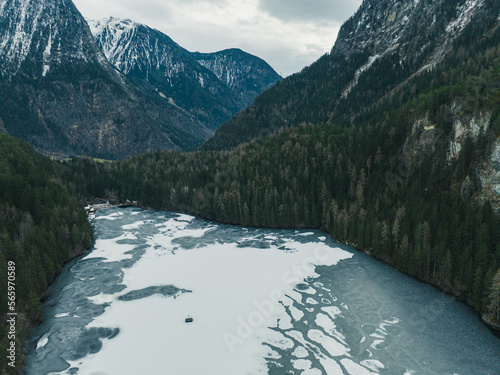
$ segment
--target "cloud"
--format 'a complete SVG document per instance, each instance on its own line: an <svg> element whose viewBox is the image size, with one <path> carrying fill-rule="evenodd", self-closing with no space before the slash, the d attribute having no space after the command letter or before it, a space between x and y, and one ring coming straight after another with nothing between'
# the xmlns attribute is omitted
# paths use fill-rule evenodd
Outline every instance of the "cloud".
<svg viewBox="0 0 500 375"><path fill-rule="evenodd" d="M286 75L296 72L317 59L332 48L342 21L348 18L355 11L349 12L349 5L353 10L361 0L168 0L74 0L77 7L85 17L95 19L111 16L131 19L162 31L183 47L191 51L212 52L228 48L240 48L264 59L280 73Z"/></svg>
<svg viewBox="0 0 500 375"><path fill-rule="evenodd" d="M260 9L279 19L289 22L295 22L300 20L304 21L325 22L343 22L355 12L361 3L361 0L271 0L260 0L259 5Z"/></svg>

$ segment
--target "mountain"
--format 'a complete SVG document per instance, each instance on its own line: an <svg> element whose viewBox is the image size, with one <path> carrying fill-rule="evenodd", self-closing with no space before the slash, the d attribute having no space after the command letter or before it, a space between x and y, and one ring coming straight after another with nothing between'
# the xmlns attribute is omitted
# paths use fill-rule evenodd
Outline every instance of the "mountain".
<svg viewBox="0 0 500 375"><path fill-rule="evenodd" d="M493 29L498 23L498 4L490 0L419 0L404 2L394 0L390 1L365 0L357 12L340 29L337 40L330 53L325 55L316 62L302 71L282 81L256 99L255 104L223 125L212 139L205 143L204 149L227 149L260 136L271 133L285 126L297 125L303 122L324 123L347 125L356 124L369 109L405 88L410 79L433 71L436 67L457 52L456 48L474 33L482 33Z"/></svg>
<svg viewBox="0 0 500 375"><path fill-rule="evenodd" d="M187 212L212 220L247 226L305 228L319 228L407 273L455 295L482 313L488 312L498 320L498 287L493 288L494 276L500 272L500 53L500 3L496 0L425 0L406 2L390 0L365 0L356 14L343 25L332 51L298 74L283 80L257 97L253 104L225 124L196 152L185 154L159 152L142 155L105 167L89 161L77 161L72 170L92 170L91 177L79 178L76 185L86 189L85 195L104 195L104 185L119 200L136 200L149 207ZM122 184L123 179L129 180L133 189Z"/></svg>
<svg viewBox="0 0 500 375"><path fill-rule="evenodd" d="M281 78L266 62L240 50L227 50L211 54L191 53L180 46L164 33L133 21L111 17L99 20L88 20L91 31L110 62L133 82L149 92L158 95L184 110L214 132L225 121L253 102L254 98Z"/></svg>
<svg viewBox="0 0 500 375"><path fill-rule="evenodd" d="M239 49L229 49L213 53L204 53L196 52L191 55L202 65L213 72L218 78L222 82L233 92L243 106L247 106L253 103L254 99L261 93L283 78L274 71L265 61L255 56L249 54Z"/></svg>
<svg viewBox="0 0 500 375"><path fill-rule="evenodd" d="M0 10L0 130L28 141L45 152L98 156L108 158L118 158L152 149L185 149L193 147L207 137L211 132L188 114L158 97L144 93L113 68L97 45L86 22L71 1L55 0L51 1L17 0L3 1Z"/></svg>
<svg viewBox="0 0 500 375"><path fill-rule="evenodd" d="M40 295L69 255L74 255L89 245L89 228L76 197L106 197L117 202L137 201L147 207L180 211L227 223L262 227L319 228L425 282L433 283L499 322L500 220L500 3L496 0L416 0L405 3L393 0L365 0L356 14L343 26L332 52L298 74L281 81L255 99L255 103L221 127L213 140L196 152L155 151L108 164L80 157L60 163L37 155L32 148L8 136L0 135L0 229L0 277L5 283L6 259L14 258L18 268L28 270L19 288L21 322L39 319ZM99 97L101 90L122 101L122 106L133 105L134 86L106 63L84 29L79 45L76 31L65 34L76 52L66 55L48 47L55 59L43 61L50 34L34 33L20 22L31 13L37 22L51 22L43 13L31 11L48 5L44 2L32 3L25 9L20 2L0 2L2 93L2 125L16 116L20 124L44 120L43 103L35 94L50 94L67 105L78 105L60 93L89 98L87 91L97 94L98 100L88 105L112 105ZM61 65L63 58L88 71L71 70L71 64ZM20 47L5 53L7 43ZM16 356L22 359L22 339ZM0 348L5 351L9 345L3 339ZM150 100L164 99L158 92ZM6 8L11 12L11 18L3 16ZM203 149L232 149L228 151L207 151ZM26 338L29 328L19 331ZM61 78L67 68L69 77Z"/></svg>

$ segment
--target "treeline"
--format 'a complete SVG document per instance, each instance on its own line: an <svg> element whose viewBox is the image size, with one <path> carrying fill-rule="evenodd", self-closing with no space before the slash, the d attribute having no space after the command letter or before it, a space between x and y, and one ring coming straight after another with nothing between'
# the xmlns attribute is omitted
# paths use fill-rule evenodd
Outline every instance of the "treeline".
<svg viewBox="0 0 500 375"><path fill-rule="evenodd" d="M24 347L32 327L43 319L41 300L55 277L67 261L92 245L92 231L81 202L77 199L76 191L60 178L63 167L60 162L55 162L39 154L28 144L4 134L0 134L0 285L2 289L0 293L0 315L2 322L0 326L0 350L2 354L0 374L17 374L21 371L24 361ZM10 342L7 333L10 326L6 324L8 311L7 274L8 262L14 262L16 273L15 282L16 308L16 368L9 367L6 358Z"/></svg>
<svg viewBox="0 0 500 375"><path fill-rule="evenodd" d="M168 152L154 152L115 163L100 164L89 160L73 160L67 164L75 174L70 178L89 196L106 196L119 200L137 200L146 206L158 209L178 210L233 224L278 227L307 227L324 229L340 240L351 243L413 276L434 284L466 301L480 311L487 310L494 275L500 267L500 216L494 213L489 202L480 205L477 200L477 170L499 134L498 118L492 119L489 133L465 140L458 158L449 160L446 146L453 135L446 121L437 121L431 130L434 143L425 150L402 152L413 144L409 142L415 119L407 115L407 107L389 113L385 121L361 127L315 126L308 124L282 130L276 134L238 147L230 152L195 152L187 154ZM411 106L418 106L424 97Z"/></svg>
<svg viewBox="0 0 500 375"><path fill-rule="evenodd" d="M500 266L500 223L489 202L479 203L481 186L479 172L500 132L500 29L496 29L476 43L476 55L472 56L464 49L459 49L433 71L415 78L407 88L368 109L358 116L354 126L324 124L319 126L304 123L300 126L282 129L269 136L228 151L200 151L187 154L158 152L142 155L116 163L98 164L88 160L72 160L68 165L73 174L67 177L86 196L105 196L119 200L137 200L148 207L189 212L206 218L242 225L322 228L338 239L352 243L404 271L454 294L481 311L486 311L490 303L492 281ZM449 145L454 136L453 122L459 119L464 122L481 112L492 114L485 131L459 140L461 148L457 158L449 155ZM417 119L426 121L417 126ZM467 32L462 38L471 37Z"/></svg>

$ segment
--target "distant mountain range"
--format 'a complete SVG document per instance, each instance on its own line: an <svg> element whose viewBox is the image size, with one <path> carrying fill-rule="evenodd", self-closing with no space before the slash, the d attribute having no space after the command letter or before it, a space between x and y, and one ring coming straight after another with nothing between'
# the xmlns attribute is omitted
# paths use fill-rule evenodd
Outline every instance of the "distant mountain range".
<svg viewBox="0 0 500 375"><path fill-rule="evenodd" d="M239 84L231 88L207 67L161 32L126 20L108 19L91 23L95 38L89 26L71 1L55 0L7 0L0 3L0 131L25 139L43 152L67 155L84 155L107 158L120 158L149 150L160 149L187 150L195 147L211 136L219 125L250 103L257 94L281 78L273 69L263 61L241 51L223 51L215 55L225 56L218 62L227 63L227 67L213 66L220 71L231 72L230 82ZM244 72L255 71L257 67L269 75L257 78ZM246 64L254 68L244 70Z"/></svg>
<svg viewBox="0 0 500 375"><path fill-rule="evenodd" d="M178 106L186 111L209 129L214 130L224 122L251 103L257 95L282 78L263 60L240 50L233 49L212 53L191 53L180 46L162 32L132 21L110 17L96 21L88 20L89 25L99 45L110 62L133 82L147 90L154 91L174 105Z"/></svg>

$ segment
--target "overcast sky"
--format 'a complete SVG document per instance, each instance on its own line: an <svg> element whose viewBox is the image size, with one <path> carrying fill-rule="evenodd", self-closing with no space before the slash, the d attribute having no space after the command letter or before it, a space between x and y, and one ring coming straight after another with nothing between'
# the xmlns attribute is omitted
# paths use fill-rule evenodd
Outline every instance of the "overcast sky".
<svg viewBox="0 0 500 375"><path fill-rule="evenodd" d="M265 59L279 74L288 75L299 71L330 50L334 43L341 24L351 16L361 4L361 0L73 0L78 9L86 18L97 19L110 16L131 19L162 31L183 47L191 51L213 52L229 48L239 48Z"/></svg>

